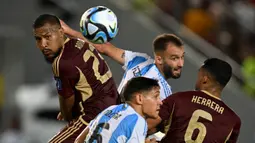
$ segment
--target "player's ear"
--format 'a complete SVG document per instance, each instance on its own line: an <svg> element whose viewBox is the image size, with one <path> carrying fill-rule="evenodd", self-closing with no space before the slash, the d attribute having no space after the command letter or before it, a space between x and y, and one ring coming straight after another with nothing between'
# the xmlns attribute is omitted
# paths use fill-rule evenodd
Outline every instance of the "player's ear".
<svg viewBox="0 0 255 143"><path fill-rule="evenodd" d="M156 54L155 55L155 62L161 65L162 63L163 65L163 60L161 56Z"/></svg>
<svg viewBox="0 0 255 143"><path fill-rule="evenodd" d="M208 76L203 76L202 83L204 84L208 83L209 79Z"/></svg>
<svg viewBox="0 0 255 143"><path fill-rule="evenodd" d="M142 105L143 101L143 95L141 93L137 93L136 98L136 100L137 104Z"/></svg>

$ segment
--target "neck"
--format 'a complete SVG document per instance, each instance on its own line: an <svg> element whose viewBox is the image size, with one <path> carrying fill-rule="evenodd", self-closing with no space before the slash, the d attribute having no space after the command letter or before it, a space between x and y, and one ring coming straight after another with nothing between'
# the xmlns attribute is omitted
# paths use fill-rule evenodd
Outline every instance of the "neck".
<svg viewBox="0 0 255 143"><path fill-rule="evenodd" d="M63 44L62 46L63 48L65 44L68 37L64 36L63 40Z"/></svg>
<svg viewBox="0 0 255 143"><path fill-rule="evenodd" d="M167 79L163 71L163 69L160 65L156 64L155 64L157 68L161 74L165 79Z"/></svg>
<svg viewBox="0 0 255 143"><path fill-rule="evenodd" d="M203 89L203 91L205 91L213 95L214 96L219 97L217 98L221 98L221 90L220 90L216 88L212 88L208 89Z"/></svg>
<svg viewBox="0 0 255 143"><path fill-rule="evenodd" d="M145 118L145 116L142 111L141 107L132 103L128 101L126 103L132 107L136 112L144 118Z"/></svg>
<svg viewBox="0 0 255 143"><path fill-rule="evenodd" d="M56 55L56 57L54 57L54 59L49 63L53 64L57 57L60 55L64 48L64 46L68 39L68 37L64 36L62 46Z"/></svg>
<svg viewBox="0 0 255 143"><path fill-rule="evenodd" d="M61 50L61 52L64 48L65 43L68 41L68 37L64 36L63 38L63 42Z"/></svg>

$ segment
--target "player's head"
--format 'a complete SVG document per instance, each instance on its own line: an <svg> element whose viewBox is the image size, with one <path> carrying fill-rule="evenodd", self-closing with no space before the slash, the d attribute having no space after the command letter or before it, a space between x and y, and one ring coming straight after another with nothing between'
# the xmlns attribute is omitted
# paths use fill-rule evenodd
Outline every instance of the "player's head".
<svg viewBox="0 0 255 143"><path fill-rule="evenodd" d="M133 78L127 82L122 93L124 97L126 102L130 104L138 113L147 118L147 117L152 118L157 118L160 107L160 106L162 103L160 99L160 87L157 80L152 79L143 77L137 77Z"/></svg>
<svg viewBox="0 0 255 143"><path fill-rule="evenodd" d="M214 88L218 89L220 91L226 86L230 79L232 75L232 69L230 65L226 62L222 60L215 58L211 58L206 60L199 70L196 85L196 89L199 90L210 90Z"/></svg>
<svg viewBox="0 0 255 143"><path fill-rule="evenodd" d="M172 34L164 34L157 36L153 42L154 52L155 59L155 63L159 69L164 75L166 79L171 78L179 78L181 75L182 68L184 64L184 49L182 40L176 36Z"/></svg>
<svg viewBox="0 0 255 143"><path fill-rule="evenodd" d="M43 14L36 18L36 19L33 24L33 29L34 35L36 42L37 47L41 50L44 55L45 59L49 62L52 63L56 56L57 57L58 56L62 48L64 41L64 33L62 28L61 27L60 20L56 16L48 14Z"/></svg>

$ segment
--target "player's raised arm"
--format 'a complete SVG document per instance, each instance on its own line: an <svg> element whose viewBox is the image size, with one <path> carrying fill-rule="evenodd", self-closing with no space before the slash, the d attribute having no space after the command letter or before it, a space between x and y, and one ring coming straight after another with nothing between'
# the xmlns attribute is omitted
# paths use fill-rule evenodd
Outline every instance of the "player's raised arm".
<svg viewBox="0 0 255 143"><path fill-rule="evenodd" d="M117 62L122 65L126 64L125 63L125 51L122 49L116 47L110 43L105 43L107 44L94 44L94 47L101 53L110 57Z"/></svg>
<svg viewBox="0 0 255 143"><path fill-rule="evenodd" d="M124 65L125 61L124 55L125 51L122 49L116 47L110 43L102 44L94 44L88 41L82 34L82 33L75 30L68 26L64 21L60 20L61 21L61 25L64 31L64 33L70 37L75 37L86 41L90 43L91 44L93 44L96 49L102 54L106 55L110 57L114 60L118 62L119 64Z"/></svg>

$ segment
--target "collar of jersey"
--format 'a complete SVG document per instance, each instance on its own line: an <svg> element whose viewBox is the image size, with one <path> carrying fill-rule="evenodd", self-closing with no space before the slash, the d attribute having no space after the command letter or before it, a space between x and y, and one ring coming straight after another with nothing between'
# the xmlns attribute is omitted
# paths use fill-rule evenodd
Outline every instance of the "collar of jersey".
<svg viewBox="0 0 255 143"><path fill-rule="evenodd" d="M156 70L163 79L166 80L157 67L155 63L155 61L153 67L154 65Z"/></svg>
<svg viewBox="0 0 255 143"><path fill-rule="evenodd" d="M222 100L220 98L204 90L200 90L210 96L219 100Z"/></svg>

